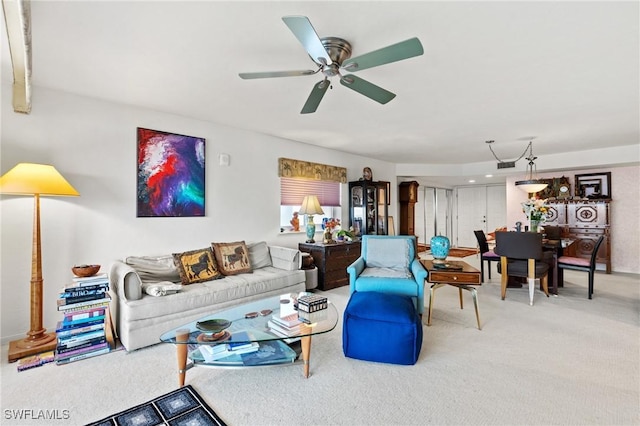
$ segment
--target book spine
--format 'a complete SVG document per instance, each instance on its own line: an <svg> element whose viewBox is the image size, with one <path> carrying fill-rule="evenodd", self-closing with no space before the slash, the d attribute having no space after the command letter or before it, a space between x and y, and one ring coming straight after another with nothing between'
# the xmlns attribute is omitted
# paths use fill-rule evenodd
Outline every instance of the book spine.
<svg viewBox="0 0 640 426"><path fill-rule="evenodd" d="M275 330L287 336L288 337L293 337L297 336L299 332L299 328L289 329L284 328L273 322L273 321L269 320L268 323L268 327L273 330Z"/></svg>
<svg viewBox="0 0 640 426"><path fill-rule="evenodd" d="M65 286L61 291L61 293L72 291L80 291L89 290L87 291L96 290L109 290L109 282L105 282L101 283L90 284L82 286L79 286L75 283Z"/></svg>
<svg viewBox="0 0 640 426"><path fill-rule="evenodd" d="M95 289L87 290L69 290L59 293L58 298L61 299L72 299L81 297L94 296L98 296L103 297L103 294L107 292L108 289L105 287Z"/></svg>
<svg viewBox="0 0 640 426"><path fill-rule="evenodd" d="M106 343L106 338L103 336L98 338L88 340L84 342L78 342L74 345L69 346L67 345L58 345L56 349L58 354L59 355L64 356L65 354L73 352L87 348L93 348L98 345Z"/></svg>
<svg viewBox="0 0 640 426"><path fill-rule="evenodd" d="M65 298L61 298L57 300L58 306L71 306L86 302L89 302L97 300L103 300L107 298L109 294L103 293L87 295L82 296Z"/></svg>
<svg viewBox="0 0 640 426"><path fill-rule="evenodd" d="M62 322L62 327L76 327L86 325L92 325L95 323L103 323L105 319L105 314L86 318L82 318L75 320L70 320L72 321L64 320Z"/></svg>
<svg viewBox="0 0 640 426"><path fill-rule="evenodd" d="M65 315L63 321L66 322L75 321L83 319L87 319L100 317L105 315L106 308L101 307L78 312L70 313Z"/></svg>
<svg viewBox="0 0 640 426"><path fill-rule="evenodd" d="M298 326L301 322L298 317L298 316L297 312L296 314L290 315L284 318L279 317L274 315L271 319L274 322L288 328Z"/></svg>
<svg viewBox="0 0 640 426"><path fill-rule="evenodd" d="M91 318L80 320L68 322L60 321L57 323L56 332L60 332L65 331L72 330L84 327L92 326L98 324L104 324L104 317L94 317L96 318Z"/></svg>
<svg viewBox="0 0 640 426"><path fill-rule="evenodd" d="M82 310L91 309L96 307L107 306L111 298L106 296L105 298L92 301L88 302L83 302L67 305L59 305L58 308L59 311L67 311L72 312Z"/></svg>
<svg viewBox="0 0 640 426"><path fill-rule="evenodd" d="M105 330L105 324L102 322L96 324L82 327L69 329L67 330L63 330L57 331L58 338L63 338L77 335L92 331L101 330Z"/></svg>
<svg viewBox="0 0 640 426"><path fill-rule="evenodd" d="M104 338L105 336L104 329L99 329L101 330L96 330L85 333L73 335L68 337L58 336L58 347L70 347L86 341L91 339Z"/></svg>
<svg viewBox="0 0 640 426"><path fill-rule="evenodd" d="M88 352L86 353L56 360L56 364L61 365L88 358L104 354L109 352L111 350L107 347L100 350Z"/></svg>
<svg viewBox="0 0 640 426"><path fill-rule="evenodd" d="M58 354L58 358L64 358L73 356L88 352L105 348L109 348L107 343L101 343L99 344L88 347L85 348L68 351L62 354Z"/></svg>

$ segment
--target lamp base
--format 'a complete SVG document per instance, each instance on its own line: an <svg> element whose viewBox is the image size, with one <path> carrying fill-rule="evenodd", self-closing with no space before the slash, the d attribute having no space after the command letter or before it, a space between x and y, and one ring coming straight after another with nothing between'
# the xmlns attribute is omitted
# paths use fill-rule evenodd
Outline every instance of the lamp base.
<svg viewBox="0 0 640 426"><path fill-rule="evenodd" d="M55 350L57 345L57 339L55 331L50 333L44 333L41 338L37 339L25 338L9 342L8 358L8 362L14 362L24 357L41 353Z"/></svg>
<svg viewBox="0 0 640 426"><path fill-rule="evenodd" d="M315 235L315 231L316 229L315 224L313 221L313 216L309 214L308 218L308 222L306 226L306 234L307 238L306 243L315 243L314 237Z"/></svg>

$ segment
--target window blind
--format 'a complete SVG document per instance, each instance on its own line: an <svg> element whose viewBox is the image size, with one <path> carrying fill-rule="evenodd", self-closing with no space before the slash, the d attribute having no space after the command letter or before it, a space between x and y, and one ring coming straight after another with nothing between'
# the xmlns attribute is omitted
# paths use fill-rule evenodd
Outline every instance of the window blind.
<svg viewBox="0 0 640 426"><path fill-rule="evenodd" d="M335 207L341 206L340 187L340 182L310 180L289 178L282 177L281 180L281 206L301 206L304 196L311 195L316 195L319 201L322 206Z"/></svg>

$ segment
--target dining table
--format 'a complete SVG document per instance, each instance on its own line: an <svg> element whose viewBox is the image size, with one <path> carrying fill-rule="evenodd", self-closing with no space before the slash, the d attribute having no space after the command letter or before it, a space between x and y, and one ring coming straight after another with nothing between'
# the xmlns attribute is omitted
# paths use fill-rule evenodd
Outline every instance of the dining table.
<svg viewBox="0 0 640 426"><path fill-rule="evenodd" d="M576 241L575 239L565 238L559 239L543 239L542 243L543 249L552 253L552 288L550 288L550 292L555 295L558 295L558 287L563 287L563 273L562 269L558 267L558 259L563 255L565 251L570 249L570 248Z"/></svg>

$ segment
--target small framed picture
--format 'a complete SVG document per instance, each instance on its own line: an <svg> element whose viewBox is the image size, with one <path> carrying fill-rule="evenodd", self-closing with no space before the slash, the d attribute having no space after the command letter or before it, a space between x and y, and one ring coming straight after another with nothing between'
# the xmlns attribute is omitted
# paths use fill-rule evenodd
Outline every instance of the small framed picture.
<svg viewBox="0 0 640 426"><path fill-rule="evenodd" d="M597 199L611 199L611 172L606 172L604 173L596 173L575 175L575 195L580 198Z"/></svg>

